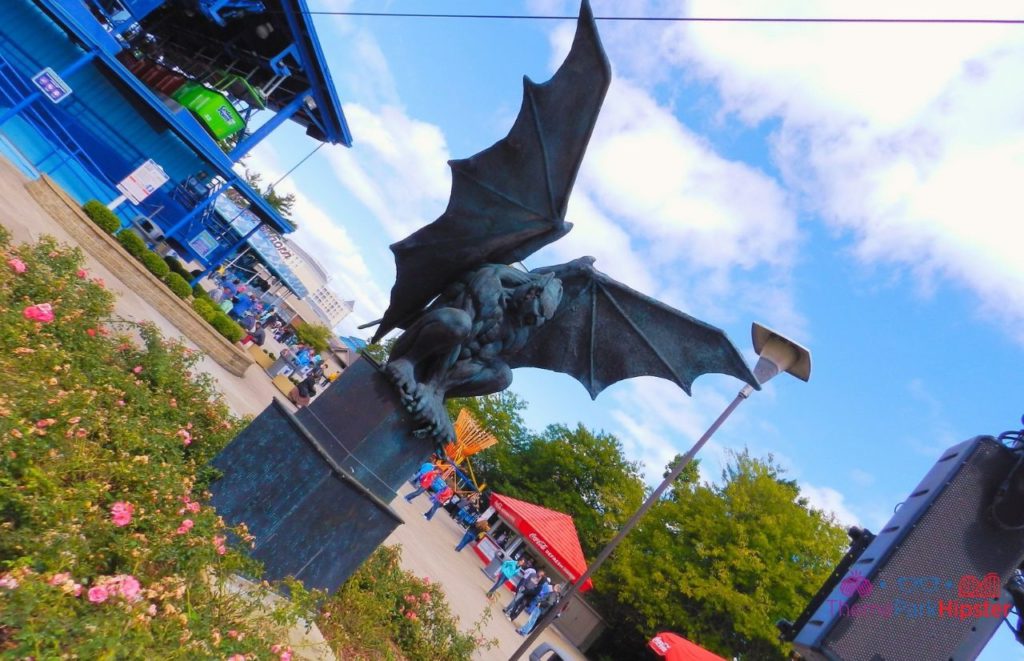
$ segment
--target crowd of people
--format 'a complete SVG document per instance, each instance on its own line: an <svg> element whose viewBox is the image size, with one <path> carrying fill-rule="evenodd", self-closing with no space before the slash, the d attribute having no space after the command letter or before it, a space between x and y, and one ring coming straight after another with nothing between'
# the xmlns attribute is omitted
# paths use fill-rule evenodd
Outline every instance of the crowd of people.
<svg viewBox="0 0 1024 661"><path fill-rule="evenodd" d="M506 556L503 549L497 553L502 560L497 570L493 584L486 592L487 599L492 599L502 586L510 582L516 586L511 601L501 609L506 618L514 624L524 612L527 616L526 622L515 629L522 636L529 635L538 621L550 611L561 605L563 585L552 581L543 568L534 567L534 563L524 554L516 557ZM431 506L422 516L427 520L431 520L437 510L452 501L456 493L444 476L445 462L435 455L431 460L423 463L409 482L415 488L403 497L409 504L425 493L429 495ZM479 493L460 500L460 507L453 514L453 518L466 527L465 533L453 549L459 553L471 543L483 539L490 530L490 524L481 514ZM499 547L503 547L507 532L502 532L494 541ZM560 617L566 605L562 605L555 617Z"/></svg>

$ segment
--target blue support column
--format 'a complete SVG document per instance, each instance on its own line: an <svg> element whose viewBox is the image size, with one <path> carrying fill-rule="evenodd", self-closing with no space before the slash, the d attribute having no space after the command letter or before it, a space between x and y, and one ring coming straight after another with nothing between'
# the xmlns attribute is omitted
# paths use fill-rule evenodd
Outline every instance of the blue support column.
<svg viewBox="0 0 1024 661"><path fill-rule="evenodd" d="M173 237L195 219L202 215L214 202L220 193L222 187L205 198L164 233L164 238L168 239Z"/></svg>
<svg viewBox="0 0 1024 661"><path fill-rule="evenodd" d="M4 112L0 117L0 126L19 114L23 110L37 100L43 97L42 91L36 90L28 95L16 104ZM96 51L87 51L81 55L78 59L58 74L63 80L91 62L97 55Z"/></svg>
<svg viewBox="0 0 1024 661"><path fill-rule="evenodd" d="M254 147L283 123L292 117L305 103L306 98L312 93L308 90L297 95L290 103L278 110L278 112L251 135L239 142L228 155L232 161L237 162L249 152Z"/></svg>

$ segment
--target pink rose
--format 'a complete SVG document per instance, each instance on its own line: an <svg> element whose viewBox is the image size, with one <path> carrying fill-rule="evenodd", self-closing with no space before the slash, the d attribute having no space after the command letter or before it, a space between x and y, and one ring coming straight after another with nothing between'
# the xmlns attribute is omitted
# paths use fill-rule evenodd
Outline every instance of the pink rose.
<svg viewBox="0 0 1024 661"><path fill-rule="evenodd" d="M185 429L179 429L176 433L182 440L184 446L190 445L192 441L191 433Z"/></svg>
<svg viewBox="0 0 1024 661"><path fill-rule="evenodd" d="M244 656L240 654L235 654L229 657L228 657L227 661L245 661L245 656Z"/></svg>
<svg viewBox="0 0 1024 661"><path fill-rule="evenodd" d="M120 501L113 504L111 508L111 518L114 525L120 527L124 526L131 522L134 510L134 506L127 502Z"/></svg>
<svg viewBox="0 0 1024 661"><path fill-rule="evenodd" d="M7 261L7 263L15 273L20 274L26 272L27 268L26 264L18 258L12 258Z"/></svg>
<svg viewBox="0 0 1024 661"><path fill-rule="evenodd" d="M188 503L185 508L189 511L194 513L199 512L201 507L199 503L194 501Z"/></svg>
<svg viewBox="0 0 1024 661"><path fill-rule="evenodd" d="M143 367L140 365L136 365L131 371L135 374L139 374L143 371Z"/></svg>
<svg viewBox="0 0 1024 661"><path fill-rule="evenodd" d="M48 581L48 585L55 586L61 585L68 581L71 577L71 574L65 572L56 574Z"/></svg>
<svg viewBox="0 0 1024 661"><path fill-rule="evenodd" d="M0 588L4 588L12 590L18 587L18 581L7 573L0 575Z"/></svg>
<svg viewBox="0 0 1024 661"><path fill-rule="evenodd" d="M292 657L292 653L290 649L288 649L282 652L281 652L279 657L280 661L291 661Z"/></svg>
<svg viewBox="0 0 1024 661"><path fill-rule="evenodd" d="M147 613L151 616L156 616L157 612L157 607L156 605L151 603L147 609Z"/></svg>
<svg viewBox="0 0 1024 661"><path fill-rule="evenodd" d="M87 596L89 601L93 603L103 603L109 598L109 594L106 588L102 586L94 586L88 590Z"/></svg>
<svg viewBox="0 0 1024 661"><path fill-rule="evenodd" d="M141 586L138 580L134 577L130 575L119 575L117 578L118 591L125 600L132 602L139 601L140 597Z"/></svg>
<svg viewBox="0 0 1024 661"><path fill-rule="evenodd" d="M25 307L23 311L23 316L27 319L43 323L48 323L54 321L54 315L52 307L49 303L40 303L42 304L33 305Z"/></svg>
<svg viewBox="0 0 1024 661"><path fill-rule="evenodd" d="M79 279L84 279L88 277L88 272L84 269L81 268L77 270L76 275Z"/></svg>
<svg viewBox="0 0 1024 661"><path fill-rule="evenodd" d="M96 335L96 330L93 328L88 328L87 330L86 328L86 333L91 337L95 337Z"/></svg>
<svg viewBox="0 0 1024 661"><path fill-rule="evenodd" d="M188 530L192 529L194 525L194 522L190 519L186 519L182 521L181 526L187 529Z"/></svg>

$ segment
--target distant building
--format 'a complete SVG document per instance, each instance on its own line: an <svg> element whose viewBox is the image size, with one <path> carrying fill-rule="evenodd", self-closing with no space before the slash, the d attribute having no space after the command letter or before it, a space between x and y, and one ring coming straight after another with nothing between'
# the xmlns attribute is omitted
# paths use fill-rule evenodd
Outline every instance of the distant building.
<svg viewBox="0 0 1024 661"><path fill-rule="evenodd" d="M288 298L284 303L307 322L323 324L332 329L354 310L354 301L345 301L329 285L330 275L315 258L293 241L282 236L280 242L276 246L281 257L288 268L298 279L308 294L300 299Z"/></svg>

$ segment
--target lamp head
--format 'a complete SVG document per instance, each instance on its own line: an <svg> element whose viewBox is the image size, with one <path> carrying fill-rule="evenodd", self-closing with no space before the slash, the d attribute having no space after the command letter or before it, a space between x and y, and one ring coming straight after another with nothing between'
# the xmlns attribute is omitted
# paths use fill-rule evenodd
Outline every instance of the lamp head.
<svg viewBox="0 0 1024 661"><path fill-rule="evenodd" d="M801 345L756 322L752 326L752 341L759 358L754 370L755 377L763 384L776 375L784 371L805 382L809 380L811 369L811 352Z"/></svg>

